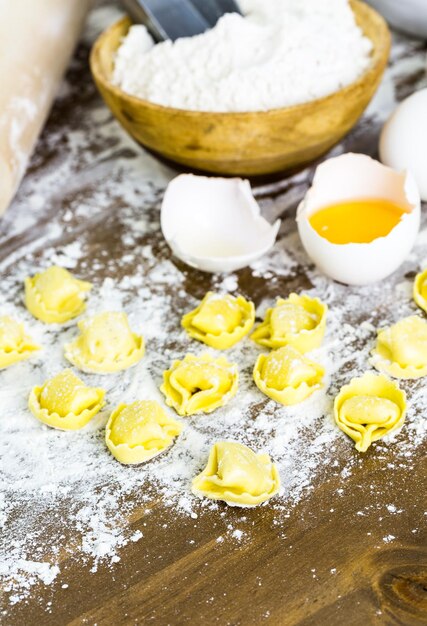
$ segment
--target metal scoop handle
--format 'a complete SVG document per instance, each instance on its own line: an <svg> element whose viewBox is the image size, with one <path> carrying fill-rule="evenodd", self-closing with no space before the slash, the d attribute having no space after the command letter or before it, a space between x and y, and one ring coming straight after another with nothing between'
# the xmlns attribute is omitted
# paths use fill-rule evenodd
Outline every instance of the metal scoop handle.
<svg viewBox="0 0 427 626"><path fill-rule="evenodd" d="M235 0L190 0L200 13L207 21L211 27L215 26L218 20L226 13L231 13L233 12L241 14L240 10Z"/></svg>
<svg viewBox="0 0 427 626"><path fill-rule="evenodd" d="M145 25L155 40L159 42L168 39L174 41L181 37L190 37L204 32L209 28L209 24L189 0L122 0L125 9L135 23L141 23Z"/></svg>
<svg viewBox="0 0 427 626"><path fill-rule="evenodd" d="M200 34L214 26L222 15L229 12L240 12L235 0L122 0L123 6L134 22L144 24L157 43L169 39L173 41L181 37L189 37Z"/></svg>

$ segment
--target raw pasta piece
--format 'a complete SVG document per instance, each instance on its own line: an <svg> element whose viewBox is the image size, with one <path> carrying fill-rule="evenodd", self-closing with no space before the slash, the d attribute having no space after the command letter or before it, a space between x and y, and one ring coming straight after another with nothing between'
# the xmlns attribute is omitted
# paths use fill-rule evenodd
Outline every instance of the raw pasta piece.
<svg viewBox="0 0 427 626"><path fill-rule="evenodd" d="M238 342L252 329L255 318L255 312L253 303L240 296L235 297L229 294L223 295L208 292L196 309L183 316L182 325L191 337L208 345L213 348L221 350L229 348Z"/></svg>
<svg viewBox="0 0 427 626"><path fill-rule="evenodd" d="M183 428L181 423L169 417L163 408L156 401L136 401L129 405L121 404L114 410L109 419L106 428L106 444L110 451L117 460L124 464L137 464L147 461L164 451L172 445L174 438L180 434Z"/></svg>
<svg viewBox="0 0 427 626"><path fill-rule="evenodd" d="M236 394L238 385L238 373L237 366L228 362L224 357L215 358L208 354L197 356L189 354L181 361L175 361L169 370L165 371L163 375L164 380L161 389L165 396L168 406L173 407L179 415L183 416L198 413L209 413L224 405Z"/></svg>
<svg viewBox="0 0 427 626"><path fill-rule="evenodd" d="M5 368L19 361L27 359L36 351L41 348L32 341L30 337L25 334L24 326L9 316L0 316L0 369Z"/></svg>
<svg viewBox="0 0 427 626"><path fill-rule="evenodd" d="M279 349L271 351L268 355L261 354L256 361L253 373L254 380L258 388L267 396L284 405L291 405L301 402L314 392L322 387L322 381L324 374L324 368L317 363L308 359L292 346L285 346Z"/></svg>
<svg viewBox="0 0 427 626"><path fill-rule="evenodd" d="M375 348L372 352L371 364L377 369L394 377L404 379L413 379L422 377L427 375L427 321L418 316L414 315L405 318L385 329L378 331L377 343Z"/></svg>
<svg viewBox="0 0 427 626"><path fill-rule="evenodd" d="M104 312L89 318L82 320L77 324L81 333L73 342L65 344L65 358L81 370L86 372L103 374L110 373L129 368L135 364L143 357L145 349L143 337L132 332L126 314L122 312Z"/></svg>
<svg viewBox="0 0 427 626"><path fill-rule="evenodd" d="M414 282L413 295L414 299L416 303L423 311L427 313L427 269L417 275Z"/></svg>
<svg viewBox="0 0 427 626"><path fill-rule="evenodd" d="M192 480L192 490L195 495L215 500L222 500L231 506L252 507L268 500L280 490L280 479L277 467L272 463L268 454L257 454L248 447L237 442L223 441L213 445L210 452L206 468Z"/></svg>
<svg viewBox="0 0 427 626"><path fill-rule="evenodd" d="M99 388L87 387L70 369L66 369L42 385L33 388L29 398L29 407L34 416L44 423L52 427L64 430L76 430L85 426L101 409L104 405L105 390Z"/></svg>
<svg viewBox="0 0 427 626"><path fill-rule="evenodd" d="M75 278L64 268L53 266L42 272L25 279L25 303L27 308L34 317L46 323L63 323L81 314L85 309L84 294L91 289L91 284Z"/></svg>
<svg viewBox="0 0 427 626"><path fill-rule="evenodd" d="M368 372L361 377L352 379L349 384L342 387L334 402L334 412L335 420L340 429L354 440L356 449L361 452L365 452L371 444L402 425L405 419L406 407L406 394L392 381L384 375Z"/></svg>
<svg viewBox="0 0 427 626"><path fill-rule="evenodd" d="M260 345L270 348L279 348L287 345L291 345L303 353L310 351L320 346L325 332L326 322L327 305L323 303L318 299L292 293L286 300L279 298L274 307L267 310L264 321L252 333L251 338Z"/></svg>

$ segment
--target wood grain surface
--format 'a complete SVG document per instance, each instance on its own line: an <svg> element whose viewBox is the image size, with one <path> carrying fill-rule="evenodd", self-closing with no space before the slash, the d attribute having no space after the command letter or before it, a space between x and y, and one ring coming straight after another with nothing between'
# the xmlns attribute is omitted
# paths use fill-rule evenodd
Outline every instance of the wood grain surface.
<svg viewBox="0 0 427 626"><path fill-rule="evenodd" d="M129 543L120 550L121 561L112 568L101 564L95 573L72 554L64 553L60 569L66 573L67 589L58 581L48 586L36 585L27 599L11 606L3 593L0 622L5 626L126 626L134 624L247 626L265 624L284 626L424 626L427 622L426 446L420 445L408 461L389 470L394 459L393 446L355 457L352 473L343 480L341 464L325 466L304 497L279 526L269 506L244 511L222 507L219 512L202 511L196 519L178 515L153 491L150 505L134 510L129 520L133 529L144 532L144 542ZM69 216L53 237L58 249L86 233L89 258L105 246L113 256L121 254L120 239L115 218L125 204L124 198L113 197L105 209L95 207L89 223L78 219L79 203L93 195L115 160L121 159L124 164L140 155L140 147L117 138L122 131L117 127L109 139L96 130L109 117L91 80L88 65L89 45L99 30L97 21L79 48L67 77L67 88L56 104L17 200L0 224L0 262L26 252L59 216ZM393 76L397 98L402 98L425 81L422 69L426 44L399 38L394 47L392 62L403 68ZM287 217L307 188L307 179L300 176L264 182L257 187L258 197L266 207L273 205ZM59 167L70 147L69 136L77 127L85 135L64 186L50 189L43 202L34 207L28 203L32 188L48 177L49 168ZM257 304L265 295L310 287L310 280L300 268L291 279L280 279L274 289L244 270L239 275L239 283ZM375 154L381 121L368 113L342 145L342 149ZM179 265L186 276L187 290L193 295L202 296L209 285L209 277ZM251 532L249 541L217 541L230 524ZM145 209L157 220L158 201ZM401 513L391 515L386 506L396 502ZM157 254L168 255L167 248L158 241ZM107 2L98 10L98 14L115 4ZM383 540L389 535L396 538L391 543Z"/></svg>
<svg viewBox="0 0 427 626"><path fill-rule="evenodd" d="M197 520L180 518L163 509L161 501L153 502L148 513L135 513L131 527L144 531L144 549L132 543L123 549L121 561L112 573L108 568L92 575L72 558L62 564L67 570L68 589L55 586L53 613L46 613L42 589L38 589L33 601L15 607L3 623L8 624L80 625L169 624L207 624L254 625L262 623L305 626L327 624L332 626L374 624L421 626L427 623L427 565L426 532L411 532L424 526L425 493L427 488L425 448L415 457L412 473L405 467L394 472L391 484L387 466L393 459L393 452L381 458L368 454L345 485L345 496L337 498L337 489L343 485L339 472L327 470L317 483L311 496L294 509L287 525L276 527L268 507L244 512L245 524L252 527L252 539L248 545L218 544L216 539L224 524L213 515L200 516ZM404 514L380 518L377 511L372 511L372 488L364 488L367 478L377 494L376 503L398 502ZM228 511L228 521L241 523L242 511ZM384 545L383 537L389 534L400 537L391 545ZM370 511L365 517L356 514L363 510ZM188 540L194 541L197 546L194 550Z"/></svg>

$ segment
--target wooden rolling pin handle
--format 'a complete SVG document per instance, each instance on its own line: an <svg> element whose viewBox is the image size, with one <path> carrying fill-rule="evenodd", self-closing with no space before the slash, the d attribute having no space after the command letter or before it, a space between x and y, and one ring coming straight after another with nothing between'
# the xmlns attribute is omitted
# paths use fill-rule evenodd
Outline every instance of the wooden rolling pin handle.
<svg viewBox="0 0 427 626"><path fill-rule="evenodd" d="M14 0L14 2L0 3L0 75L1 79L0 98L0 215L4 212L10 203L22 178L31 153L47 116L61 78L66 68L75 45L92 0Z"/></svg>

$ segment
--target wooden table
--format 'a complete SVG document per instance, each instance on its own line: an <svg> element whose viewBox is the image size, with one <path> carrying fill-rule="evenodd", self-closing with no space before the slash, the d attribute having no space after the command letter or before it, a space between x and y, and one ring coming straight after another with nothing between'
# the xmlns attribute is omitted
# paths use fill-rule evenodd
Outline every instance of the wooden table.
<svg viewBox="0 0 427 626"><path fill-rule="evenodd" d="M145 506L133 510L129 522L133 530L144 530L144 541L130 542L120 550L120 560L113 568L100 565L96 574L69 553L60 565L66 571L68 587L63 589L60 579L47 586L35 585L26 599L11 606L4 596L3 626L27 626L157 624L161 626L188 624L252 625L261 624L312 626L358 626L372 624L419 626L427 623L427 560L425 514L427 483L425 445L419 445L408 460L389 468L394 458L393 446L369 451L361 460L355 452L351 475L343 479L342 465L324 467L314 480L309 491L278 525L273 509L266 507L245 511L224 508L225 518L214 511L201 512L197 519L177 514L162 504L162 498L153 496L147 513ZM0 225L0 261L6 262L6 276L13 276L14 260L30 251L36 258L43 252L33 245L44 232L50 245L61 247L80 237L86 242L89 259L104 245L114 259L122 254L115 217L126 204L126 180L117 186L117 193L99 206L96 193L118 163L141 162L141 177L160 168L125 136L109 115L92 84L87 63L89 46L102 22L108 23L114 16L107 2L92 15L92 26L79 47L17 199ZM394 85L398 100L425 83L423 67L426 44L399 38L394 47L388 86ZM293 230L292 212L307 187L312 168L291 178L256 182L256 191L267 214L282 215ZM297 267L292 278L282 279L274 286L244 270L238 274L239 286L258 303L265 297L311 286L305 267ZM336 150L376 153L378 135L386 105L380 100ZM141 205L152 218L152 228L147 240L160 259L170 255L157 229L159 189L148 203L141 197ZM211 284L211 278L175 264L184 275L187 292L200 298ZM251 532L247 541L216 541L226 522ZM49 185L51 172L65 165L63 184ZM79 219L81 204L94 202L91 218ZM399 513L387 508L388 503L398 503ZM164 166L163 177L169 177L174 173ZM101 278L109 273L103 268L96 270ZM381 96L386 101L387 89Z"/></svg>

